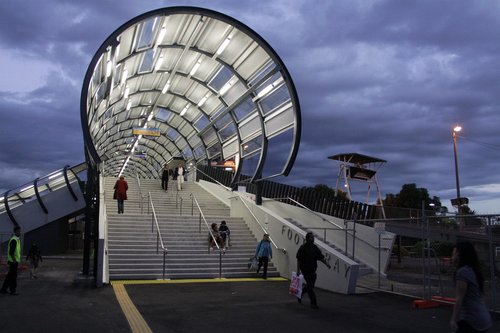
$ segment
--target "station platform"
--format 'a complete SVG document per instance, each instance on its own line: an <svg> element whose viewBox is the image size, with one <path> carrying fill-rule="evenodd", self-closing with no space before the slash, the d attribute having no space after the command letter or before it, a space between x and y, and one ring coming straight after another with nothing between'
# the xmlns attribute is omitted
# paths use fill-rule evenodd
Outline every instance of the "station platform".
<svg viewBox="0 0 500 333"><path fill-rule="evenodd" d="M75 283L75 278L81 266L81 258L46 258L39 270L38 279L30 280L28 270L21 271L18 280L18 296L0 295L0 332L154 332L260 332L448 332L451 307L416 309L412 307L413 298L380 292L369 292L346 296L317 289L319 310L309 308L309 300L306 295L301 305L288 292L288 281L281 279L250 279L243 281L223 280L210 283L191 281L178 281L147 283L143 281L133 282L117 282L101 288L94 288L85 283ZM494 332L500 325L500 315L492 314L496 325L489 331Z"/></svg>

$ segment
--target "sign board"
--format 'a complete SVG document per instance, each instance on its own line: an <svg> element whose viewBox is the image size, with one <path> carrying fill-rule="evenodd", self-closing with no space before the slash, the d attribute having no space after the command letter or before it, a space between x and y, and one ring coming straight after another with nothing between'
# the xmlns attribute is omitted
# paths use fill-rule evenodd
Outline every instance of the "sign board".
<svg viewBox="0 0 500 333"><path fill-rule="evenodd" d="M132 131L132 134L135 135L141 135L146 136L159 137L160 135L160 129L158 128L150 128L134 127Z"/></svg>
<svg viewBox="0 0 500 333"><path fill-rule="evenodd" d="M465 197L460 197L462 198L455 198L450 200L452 205L454 206L458 206L467 205L469 204L469 199Z"/></svg>
<svg viewBox="0 0 500 333"><path fill-rule="evenodd" d="M385 232L385 223L380 222L376 222L375 224L374 222L374 229L376 233L381 234Z"/></svg>

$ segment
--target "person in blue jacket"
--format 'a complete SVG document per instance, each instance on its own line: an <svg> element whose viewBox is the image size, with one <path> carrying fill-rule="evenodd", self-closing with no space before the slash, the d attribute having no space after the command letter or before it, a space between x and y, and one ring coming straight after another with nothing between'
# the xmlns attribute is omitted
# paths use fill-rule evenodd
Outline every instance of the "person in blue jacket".
<svg viewBox="0 0 500 333"><path fill-rule="evenodd" d="M258 264L257 273L261 272L260 271L260 269L263 265L263 276L262 274L263 279L267 279L267 272L269 260L269 258L272 258L272 249L269 234L268 235L267 233L263 235L263 239L259 242L257 246L255 255L258 259Z"/></svg>

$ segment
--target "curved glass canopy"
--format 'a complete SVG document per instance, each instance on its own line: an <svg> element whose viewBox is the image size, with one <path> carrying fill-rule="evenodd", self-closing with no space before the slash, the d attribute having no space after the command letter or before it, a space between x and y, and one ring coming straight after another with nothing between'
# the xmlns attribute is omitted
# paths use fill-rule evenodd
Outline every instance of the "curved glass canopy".
<svg viewBox="0 0 500 333"><path fill-rule="evenodd" d="M276 53L263 39L248 27L232 18L214 11L191 7L171 7L148 12L129 21L116 30L101 46L93 58L87 71L81 95L81 114L86 150L92 161L103 164L104 176L137 175L144 178L157 177L165 163L180 159L190 164L234 165L235 175L246 174L248 182L288 174L295 160L300 140L300 109L296 91L289 73Z"/></svg>

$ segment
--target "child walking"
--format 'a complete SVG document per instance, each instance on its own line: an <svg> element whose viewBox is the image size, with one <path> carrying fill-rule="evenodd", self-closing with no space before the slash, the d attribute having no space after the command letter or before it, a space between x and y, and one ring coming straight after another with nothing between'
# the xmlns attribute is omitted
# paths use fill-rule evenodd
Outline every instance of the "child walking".
<svg viewBox="0 0 500 333"><path fill-rule="evenodd" d="M37 279L36 271L40 262L43 261L40 250L39 249L36 243L34 242L31 247L27 255L26 260L29 260L30 264L30 279Z"/></svg>

